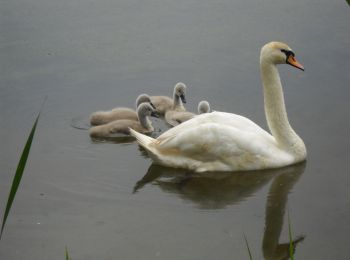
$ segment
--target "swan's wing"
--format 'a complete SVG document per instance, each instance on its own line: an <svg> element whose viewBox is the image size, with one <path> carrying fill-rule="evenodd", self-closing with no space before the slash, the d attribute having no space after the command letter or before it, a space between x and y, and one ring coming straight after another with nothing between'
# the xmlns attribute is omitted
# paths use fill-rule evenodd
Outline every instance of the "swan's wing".
<svg viewBox="0 0 350 260"><path fill-rule="evenodd" d="M250 132L262 136L262 138L270 139L271 142L274 142L274 138L268 133L252 121L245 117L230 113L220 112L214 112L210 113L207 113L195 116L195 117L175 127L168 130L158 137L157 140L162 141L168 138L175 136L179 133L191 128L195 128L201 125L209 123L215 123L219 124L223 126L230 126L239 129L244 132Z"/></svg>
<svg viewBox="0 0 350 260"><path fill-rule="evenodd" d="M250 154L256 156L260 156L265 157L270 155L275 146L275 143L271 141L270 137L262 136L251 131L243 131L240 129L227 125L221 125L217 123L208 122L201 124L196 127L187 128L162 140L158 140L158 152L166 154L170 152L178 156L187 157L201 161L207 161L224 160L227 158L246 156Z"/></svg>

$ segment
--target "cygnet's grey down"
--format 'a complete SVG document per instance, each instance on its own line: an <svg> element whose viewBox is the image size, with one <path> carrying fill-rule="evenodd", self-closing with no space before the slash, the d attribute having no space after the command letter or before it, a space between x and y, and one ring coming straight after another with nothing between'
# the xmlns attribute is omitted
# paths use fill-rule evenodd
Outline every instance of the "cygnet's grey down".
<svg viewBox="0 0 350 260"><path fill-rule="evenodd" d="M170 110L166 112L165 118L166 122L172 126L175 126L193 118L196 114L186 111L177 111L176 109L174 110ZM198 114L207 113L211 112L210 111L210 106L208 102L206 101L200 101L198 105Z"/></svg>
<svg viewBox="0 0 350 260"><path fill-rule="evenodd" d="M209 102L205 100L203 100L199 102L198 107L198 114L209 113L211 112L209 111L211 111Z"/></svg>
<svg viewBox="0 0 350 260"><path fill-rule="evenodd" d="M138 120L125 119L117 120L111 122L103 125L95 126L90 128L89 133L92 138L107 138L112 137L125 136L130 135L129 127L141 133L147 134L153 132L154 129L150 120L148 117L151 116L158 117L158 116L154 108L148 103L143 103L139 105L137 110Z"/></svg>
<svg viewBox="0 0 350 260"><path fill-rule="evenodd" d="M166 111L171 110L180 103L181 103L180 99L185 103L186 103L185 98L185 91L186 87L184 83L178 82L174 87L173 94L173 98L171 98L167 96L150 96L152 104L156 107L156 110L158 114L164 116L166 112Z"/></svg>
<svg viewBox="0 0 350 260"><path fill-rule="evenodd" d="M130 108L122 107L118 107L108 111L98 111L91 114L90 119L90 124L93 126L106 124L113 121L117 120L126 119L137 121L138 121L138 116L136 111ZM137 97L135 104L137 109L140 104L143 103L151 103L151 105L153 105L149 96L145 94L142 94Z"/></svg>

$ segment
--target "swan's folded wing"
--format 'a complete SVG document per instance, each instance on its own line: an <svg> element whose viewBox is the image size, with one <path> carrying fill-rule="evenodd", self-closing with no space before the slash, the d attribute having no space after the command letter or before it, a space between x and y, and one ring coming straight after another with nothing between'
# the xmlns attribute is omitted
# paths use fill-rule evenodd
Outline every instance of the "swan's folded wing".
<svg viewBox="0 0 350 260"><path fill-rule="evenodd" d="M203 122L198 125L193 125L194 119L187 127L170 132L160 138L156 139L151 150L158 162L177 167L183 167L200 171L205 171L218 169L227 170L245 170L260 169L270 167L278 167L286 162L290 162L290 156L278 147L274 138L265 131L259 127L255 128L250 126L241 128L214 122Z"/></svg>
<svg viewBox="0 0 350 260"><path fill-rule="evenodd" d="M185 157L200 161L214 161L218 160L223 161L230 158L243 156L247 154L259 152L263 154L267 151L264 148L265 144L258 144L254 141L254 137L249 133L244 133L239 129L229 126L225 126L215 123L206 123L193 128L187 128L186 130L179 132L175 135L169 136L158 143L158 151L162 154L170 154L178 156Z"/></svg>

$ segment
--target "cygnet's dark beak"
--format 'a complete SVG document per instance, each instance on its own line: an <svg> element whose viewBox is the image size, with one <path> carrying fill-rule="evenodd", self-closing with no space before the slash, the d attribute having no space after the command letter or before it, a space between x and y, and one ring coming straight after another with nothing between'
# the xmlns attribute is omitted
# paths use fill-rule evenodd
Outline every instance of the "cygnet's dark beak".
<svg viewBox="0 0 350 260"><path fill-rule="evenodd" d="M155 111L152 111L151 113L151 117L154 117L159 118L159 114Z"/></svg>
<svg viewBox="0 0 350 260"><path fill-rule="evenodd" d="M152 108L156 109L156 108L152 102L148 103L152 106Z"/></svg>
<svg viewBox="0 0 350 260"><path fill-rule="evenodd" d="M186 103L185 95L183 94L181 95L180 96L180 97L183 103Z"/></svg>

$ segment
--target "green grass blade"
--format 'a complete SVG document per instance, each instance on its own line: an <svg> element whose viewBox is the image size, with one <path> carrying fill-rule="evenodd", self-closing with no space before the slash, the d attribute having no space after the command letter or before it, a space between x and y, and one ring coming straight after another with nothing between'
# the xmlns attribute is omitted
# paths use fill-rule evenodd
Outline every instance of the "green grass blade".
<svg viewBox="0 0 350 260"><path fill-rule="evenodd" d="M253 260L249 245L246 237L244 233L244 237L247 249L249 254L250 260Z"/></svg>
<svg viewBox="0 0 350 260"><path fill-rule="evenodd" d="M289 238L289 247L290 259L293 260L294 260L294 245L292 235L291 220L290 222L289 210L288 212L288 222Z"/></svg>
<svg viewBox="0 0 350 260"><path fill-rule="evenodd" d="M38 121L40 115L40 111L35 121L28 138L19 161L14 178L12 184L7 203L2 222L0 236L0 241L2 236L6 221L9 213L16 194L18 188L22 177L23 173L29 154L33 139Z"/></svg>
<svg viewBox="0 0 350 260"><path fill-rule="evenodd" d="M69 256L67 247L65 247L65 254L66 260L71 260L71 258Z"/></svg>
<svg viewBox="0 0 350 260"><path fill-rule="evenodd" d="M346 0L349 6L350 6L350 0Z"/></svg>

